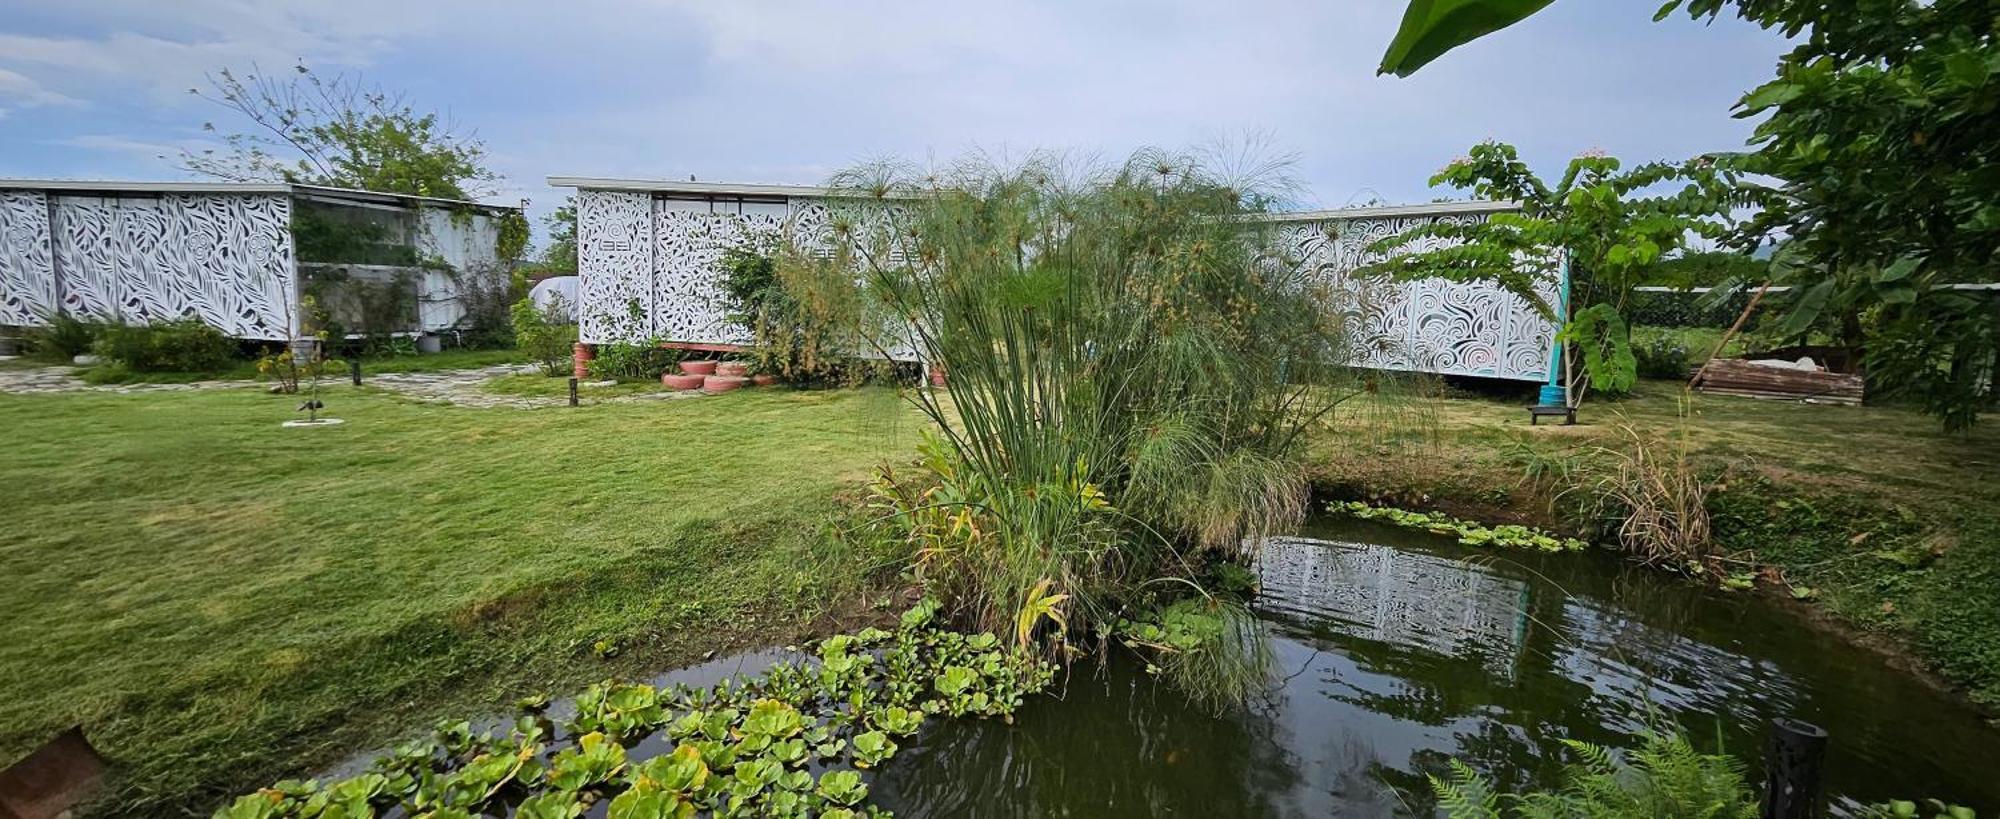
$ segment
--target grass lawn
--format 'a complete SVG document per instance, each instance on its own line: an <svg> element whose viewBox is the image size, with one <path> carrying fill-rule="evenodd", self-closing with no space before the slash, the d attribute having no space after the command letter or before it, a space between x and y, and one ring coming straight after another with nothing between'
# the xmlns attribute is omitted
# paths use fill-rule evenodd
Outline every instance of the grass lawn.
<svg viewBox="0 0 2000 819"><path fill-rule="evenodd" d="M1587 402L1577 426L1529 425L1523 398L1407 398L1360 401L1340 422L1347 435L1320 438L1318 482L1336 494L1381 496L1409 506L1441 506L1475 516L1567 523L1552 509L1548 490L1524 480L1526 463L1581 455L1597 445L1619 444L1629 431L1670 440L1684 428L1691 458L1725 476L1709 500L1717 539L1726 547L1753 551L1759 562L1781 567L1792 584L1814 589L1816 605L1850 626L1893 639L1991 709L2000 709L2000 418L1988 417L1969 435L1942 434L1935 420L1903 408L1824 406L1695 394L1683 423L1679 383L1648 381L1631 400Z"/></svg>
<svg viewBox="0 0 2000 819"><path fill-rule="evenodd" d="M509 396L551 398L568 396L568 376L549 377L538 371L494 378L480 385L485 392ZM585 398L643 394L667 391L659 381L625 381L599 386L595 382L586 380L579 384L579 395Z"/></svg>
<svg viewBox="0 0 2000 819"><path fill-rule="evenodd" d="M434 354L363 357L364 373L407 373L480 368L500 364L524 363L527 359L516 349L453 349ZM212 380L256 380L259 376L255 361L237 360L225 369L211 372L134 372L121 366L104 364L82 369L79 376L86 382L100 384L132 384L145 383L168 384ZM329 379L345 378L347 372L345 362L335 362L327 371ZM21 360L33 367L65 363Z"/></svg>
<svg viewBox="0 0 2000 819"><path fill-rule="evenodd" d="M436 719L471 715L534 691L567 692L593 679L657 668L719 649L792 640L833 614L865 610L873 558L829 546L841 501L879 459L907 453L911 440L889 393L762 390L688 401L625 403L531 411L480 411L416 404L368 389L337 388L326 399L343 427L281 430L296 400L246 389L163 394L0 395L0 505L9 515L0 544L0 765L75 723L123 770L112 813L155 816L193 807L322 765Z"/></svg>

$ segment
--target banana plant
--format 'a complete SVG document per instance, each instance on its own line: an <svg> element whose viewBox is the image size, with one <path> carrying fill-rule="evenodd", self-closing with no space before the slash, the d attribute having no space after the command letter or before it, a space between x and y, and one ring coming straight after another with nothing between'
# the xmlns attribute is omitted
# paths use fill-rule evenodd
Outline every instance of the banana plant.
<svg viewBox="0 0 2000 819"><path fill-rule="evenodd" d="M1478 38L1510 26L1550 5L1553 0L1411 0L1398 30L1383 58L1378 73L1406 77L1450 50Z"/></svg>

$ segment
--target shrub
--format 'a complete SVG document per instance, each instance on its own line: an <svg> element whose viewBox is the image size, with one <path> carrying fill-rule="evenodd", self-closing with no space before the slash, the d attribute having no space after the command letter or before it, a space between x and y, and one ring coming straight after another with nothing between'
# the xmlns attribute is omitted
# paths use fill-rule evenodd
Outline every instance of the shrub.
<svg viewBox="0 0 2000 819"><path fill-rule="evenodd" d="M751 367L754 372L774 375L793 383L812 384L860 383L876 369L857 359L856 354L865 350L865 343L834 317L834 311L811 309L806 301L825 297L827 290L807 278L823 269L813 265L780 265L773 249L778 246L774 239L766 238L726 250L719 261L723 271L720 285L729 320L751 331Z"/></svg>
<svg viewBox="0 0 2000 819"><path fill-rule="evenodd" d="M1758 814L1758 802L1746 781L1742 763L1728 755L1699 753L1680 732L1646 734L1638 748L1622 753L1574 739L1562 740L1580 760L1564 767L1562 789L1518 795L1494 793L1492 781L1463 762L1452 760L1450 778L1430 777L1430 783L1444 813L1451 819L1502 819L1506 817L1601 817L1605 819L1643 819L1647 817L1704 817L1708 819L1750 819Z"/></svg>
<svg viewBox="0 0 2000 819"><path fill-rule="evenodd" d="M554 377L565 372L578 336L578 327L569 321L566 303L558 295L545 307L538 308L531 298L524 298L514 303L510 309L513 334L516 346L539 365L547 376Z"/></svg>
<svg viewBox="0 0 2000 819"><path fill-rule="evenodd" d="M76 356L90 352L98 339L102 335L106 325L101 322L79 318L66 311L59 311L49 318L48 326L31 330L26 339L29 349L38 356L67 363Z"/></svg>
<svg viewBox="0 0 2000 819"><path fill-rule="evenodd" d="M225 368L236 353L237 345L232 339L198 319L188 318L168 322L144 325L107 325L93 348L99 356L137 372L210 372Z"/></svg>
<svg viewBox="0 0 2000 819"><path fill-rule="evenodd" d="M620 342L598 345L595 358L586 365L589 374L592 378L624 381L655 381L670 367L681 359L680 351L660 347L657 341L649 340L641 343Z"/></svg>
<svg viewBox="0 0 2000 819"><path fill-rule="evenodd" d="M1685 379L1689 376L1695 354L1680 335L1669 333L1648 334L1641 336L1635 333L1633 348L1638 374L1644 377L1667 379Z"/></svg>

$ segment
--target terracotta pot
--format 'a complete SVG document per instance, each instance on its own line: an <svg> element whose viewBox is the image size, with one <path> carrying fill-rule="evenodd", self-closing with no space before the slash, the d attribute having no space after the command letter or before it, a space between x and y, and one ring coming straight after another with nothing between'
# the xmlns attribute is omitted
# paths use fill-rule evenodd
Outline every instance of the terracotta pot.
<svg viewBox="0 0 2000 819"><path fill-rule="evenodd" d="M754 386L763 387L774 385L778 382L778 377L771 374L759 374L751 377L751 382Z"/></svg>
<svg viewBox="0 0 2000 819"><path fill-rule="evenodd" d="M702 386L702 392L709 394L718 394L742 388L750 382L748 378L740 376L711 375L705 377Z"/></svg>
<svg viewBox="0 0 2000 819"><path fill-rule="evenodd" d="M588 363L594 359L594 350L590 345L579 342L573 345L573 376L579 380L588 378Z"/></svg>
<svg viewBox="0 0 2000 819"><path fill-rule="evenodd" d="M679 362L679 368L683 373L691 375L708 375L716 373L718 362L713 360L692 360Z"/></svg>
<svg viewBox="0 0 2000 819"><path fill-rule="evenodd" d="M723 361L718 363L714 371L716 375L739 377L748 375L748 363L739 361Z"/></svg>
<svg viewBox="0 0 2000 819"><path fill-rule="evenodd" d="M665 387L676 390L691 390L701 388L707 376L703 375L666 373L661 376L661 382Z"/></svg>

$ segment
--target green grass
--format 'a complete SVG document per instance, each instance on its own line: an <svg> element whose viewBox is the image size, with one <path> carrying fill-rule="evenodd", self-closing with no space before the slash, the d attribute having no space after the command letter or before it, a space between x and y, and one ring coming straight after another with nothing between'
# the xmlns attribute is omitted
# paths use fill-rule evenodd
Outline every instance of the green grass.
<svg viewBox="0 0 2000 819"><path fill-rule="evenodd" d="M455 349L427 355L372 356L362 358L364 374L413 373L480 368L501 364L525 363L527 359L516 349ZM109 362L81 369L79 375L82 380L94 384L175 384L211 380L256 380L259 376L255 361L239 360L220 370L200 372L137 372ZM343 361L332 363L327 371L329 378L345 378L347 364ZM34 367L67 362L36 362Z"/></svg>
<svg viewBox="0 0 2000 819"><path fill-rule="evenodd" d="M505 376L489 380L482 385L483 390L495 394L526 397L567 397L568 375L551 377L535 372ZM663 392L667 389L657 381L635 381L596 386L588 380L579 384L579 395L585 398L632 395Z"/></svg>
<svg viewBox="0 0 2000 819"><path fill-rule="evenodd" d="M1851 627L1887 637L1991 709L2000 709L2000 419L1990 416L1968 435L1942 434L1935 420L1899 407L1841 407L1695 395L1684 425L1678 382L1645 381L1630 400L1587 402L1577 427L1528 426L1526 399L1407 397L1360 402L1348 410L1339 435L1321 436L1316 454L1317 481L1332 494L1377 497L1415 507L1438 507L1475 517L1564 525L1544 491L1523 480L1527 459L1555 462L1619 440L1627 428L1655 438L1670 438L1685 429L1692 459L1725 477L1709 502L1719 543L1782 569L1791 583L1816 590L1816 604Z"/></svg>
<svg viewBox="0 0 2000 819"><path fill-rule="evenodd" d="M910 447L879 420L885 393L760 391L689 401L606 404L572 410L480 411L416 404L374 391L341 387L329 399L345 426L281 430L295 399L239 389L131 397L105 393L0 397L0 504L11 521L0 534L0 716L0 764L10 761L63 728L79 723L120 771L110 813L151 816L197 807L286 775L300 775L435 719L473 715L533 691L567 692L590 680L699 658L705 651L795 639L831 612L858 607L871 558L830 546L829 527L845 507L835 496L854 487L879 459Z"/></svg>

